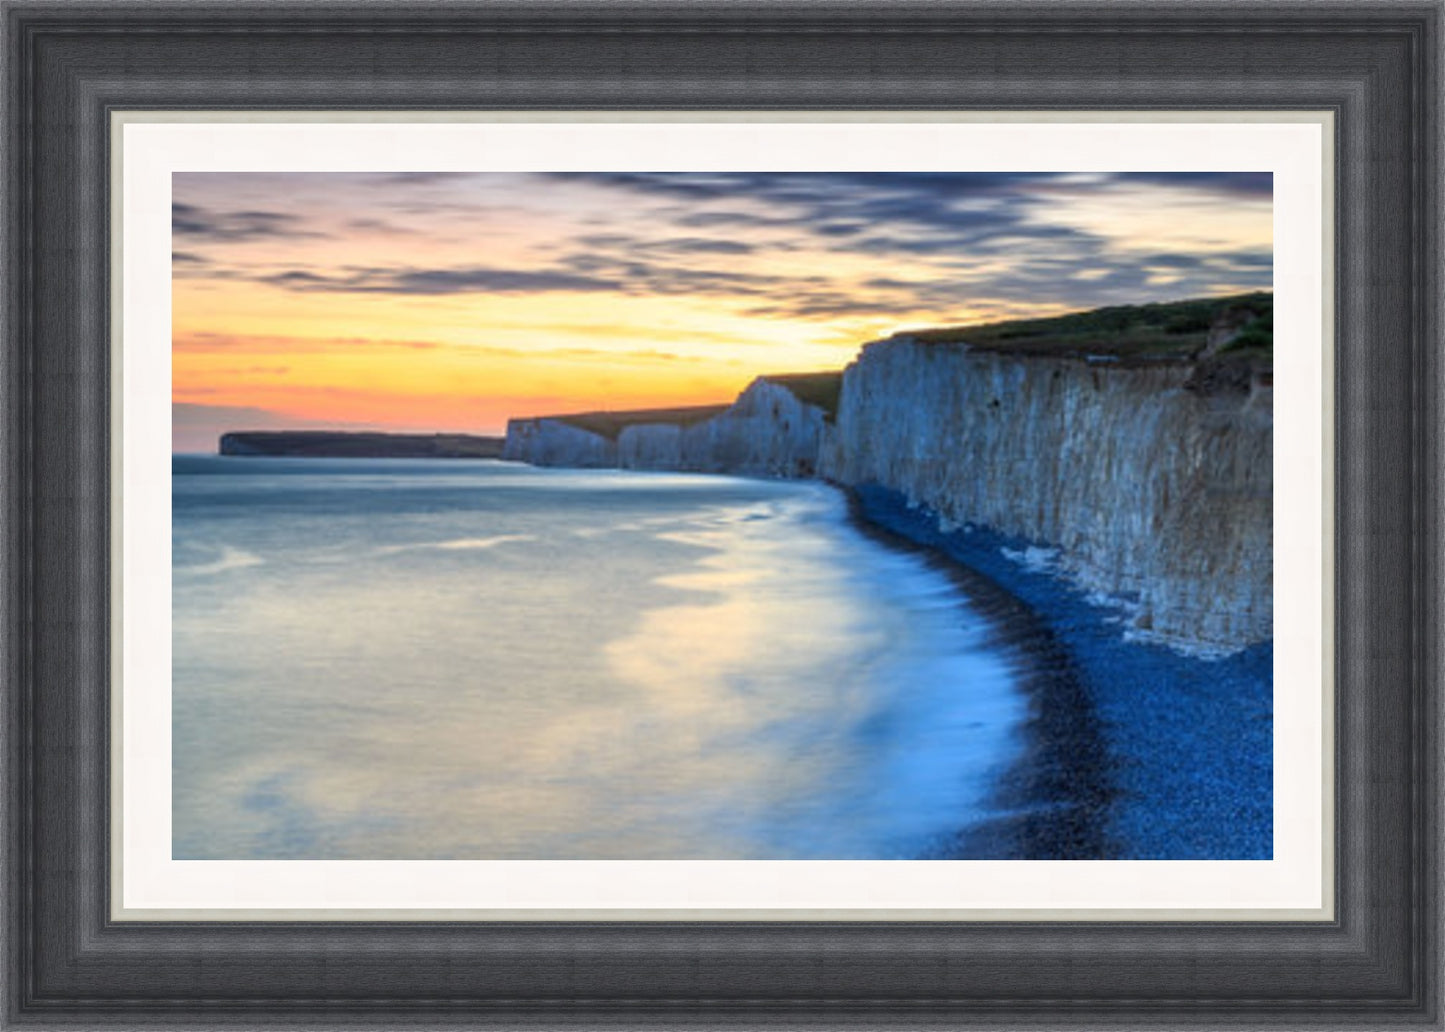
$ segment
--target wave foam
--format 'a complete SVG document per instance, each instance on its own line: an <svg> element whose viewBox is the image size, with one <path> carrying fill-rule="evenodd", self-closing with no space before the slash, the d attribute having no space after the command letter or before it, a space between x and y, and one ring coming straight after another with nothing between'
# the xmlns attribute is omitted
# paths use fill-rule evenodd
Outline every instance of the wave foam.
<svg viewBox="0 0 1445 1032"><path fill-rule="evenodd" d="M219 558L211 562L186 566L176 565L175 573L193 575L211 575L262 564L263 560L252 553L230 547L223 547Z"/></svg>
<svg viewBox="0 0 1445 1032"><path fill-rule="evenodd" d="M426 542L387 546L376 549L376 554L388 555L411 551L426 550L486 550L506 543L531 541L536 540L535 535L513 534L504 534L487 537L474 537L453 539L437 542Z"/></svg>

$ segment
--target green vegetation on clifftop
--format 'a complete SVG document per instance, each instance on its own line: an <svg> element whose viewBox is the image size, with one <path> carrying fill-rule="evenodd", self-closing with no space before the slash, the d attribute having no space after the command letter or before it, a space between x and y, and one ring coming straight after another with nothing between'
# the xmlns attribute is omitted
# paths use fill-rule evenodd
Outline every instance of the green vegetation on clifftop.
<svg viewBox="0 0 1445 1032"><path fill-rule="evenodd" d="M926 343L965 343L977 349L1072 357L1105 356L1121 361L1188 361L1201 356L1214 338L1222 340L1215 353L1250 359L1252 363L1268 367L1272 358L1272 292L1257 292L1232 296L1103 308L1054 317L918 330L901 333Z"/></svg>
<svg viewBox="0 0 1445 1032"><path fill-rule="evenodd" d="M550 419L588 431L611 440L616 440L623 429L629 426L647 424L669 424L683 427L696 424L722 412L730 406L723 404L716 405L625 411L606 411L538 417Z"/></svg>
<svg viewBox="0 0 1445 1032"><path fill-rule="evenodd" d="M842 384L843 371L828 371L824 372L768 375L763 378L785 388L803 403L822 409L829 419L836 416Z"/></svg>
<svg viewBox="0 0 1445 1032"><path fill-rule="evenodd" d="M694 425L716 416L729 408L729 404L626 411L604 411L543 417L585 430L611 440L617 440L622 430L630 426L650 424L667 424L683 427ZM841 371L766 375L760 378L785 388L802 402L822 409L830 419L836 414L843 375Z"/></svg>
<svg viewBox="0 0 1445 1032"><path fill-rule="evenodd" d="M1266 291L1245 294L1162 303L1107 307L1053 317L903 331L895 335L928 344L965 344L975 349L1027 355L1099 360L1125 365L1165 362L1193 363L1195 372L1187 386L1195 390L1247 389L1253 378L1268 382L1272 361L1273 294ZM725 411L730 405L716 405L552 415L544 417L616 441L624 428L647 424L696 425ZM830 422L837 416L844 372L834 371L763 375L760 379L784 388L803 403L821 409Z"/></svg>

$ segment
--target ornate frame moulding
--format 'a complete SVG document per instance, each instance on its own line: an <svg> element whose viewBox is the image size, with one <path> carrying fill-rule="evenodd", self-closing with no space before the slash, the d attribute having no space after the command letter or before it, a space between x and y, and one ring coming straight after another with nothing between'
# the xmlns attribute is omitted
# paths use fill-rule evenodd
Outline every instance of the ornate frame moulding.
<svg viewBox="0 0 1445 1032"><path fill-rule="evenodd" d="M665 3L558 0L546 3L80 3L4 0L4 334L0 362L3 607L3 1028L400 1026L997 1028L1107 1026L1440 1027L1440 453L1441 0L1410 2L902 2ZM566 111L1136 111L1329 112L1335 127L1333 486L1334 918L1322 921L140 921L114 920L111 892L112 495L111 114L125 111Z"/></svg>

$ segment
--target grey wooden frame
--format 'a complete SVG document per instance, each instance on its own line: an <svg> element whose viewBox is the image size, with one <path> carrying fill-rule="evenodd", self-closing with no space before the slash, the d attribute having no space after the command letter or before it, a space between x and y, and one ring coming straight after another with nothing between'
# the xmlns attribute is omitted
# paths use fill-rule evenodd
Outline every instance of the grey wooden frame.
<svg viewBox="0 0 1445 1032"><path fill-rule="evenodd" d="M1009 0L876 4L811 0L671 3L556 0L528 4L158 2L64 3L18 0L3 4L5 301L0 408L3 510L3 1022L8 1028L185 1026L754 1027L1440 1027L1440 775L1441 1L1074 3ZM112 923L108 918L108 540L107 115L131 108L1325 109L1337 115L1337 921L1311 924L687 924Z"/></svg>

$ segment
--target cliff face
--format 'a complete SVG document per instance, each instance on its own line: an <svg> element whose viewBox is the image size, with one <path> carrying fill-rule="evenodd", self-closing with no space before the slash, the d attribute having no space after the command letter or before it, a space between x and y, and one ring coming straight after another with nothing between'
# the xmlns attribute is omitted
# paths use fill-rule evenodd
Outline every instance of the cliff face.
<svg viewBox="0 0 1445 1032"><path fill-rule="evenodd" d="M1248 364L1124 361L1022 354L900 337L867 345L843 376L835 421L779 384L760 377L728 409L692 423L635 421L611 437L568 424L563 417L511 421L504 456L539 465L709 472L788 477L822 476L845 485L880 484L937 513L944 526L974 524L1042 546L1058 570L1086 590L1126 601L1135 633L1189 648L1227 651L1272 637L1272 389Z"/></svg>
<svg viewBox="0 0 1445 1032"><path fill-rule="evenodd" d="M821 474L846 484L880 483L937 512L945 522L978 524L1058 549L1057 564L1087 590L1135 598L1134 627L1145 635L1194 646L1234 648L1272 636L1272 391L1256 378L1204 377L1189 363L1125 366L987 352L897 338L868 345L845 374L837 423L821 450Z"/></svg>
<svg viewBox="0 0 1445 1032"><path fill-rule="evenodd" d="M761 377L753 382L728 409L713 418L685 427L651 424L628 427L621 432L618 443L619 462L624 468L729 473L754 476L805 477L815 474L825 421L822 409L801 402L792 392Z"/></svg>
<svg viewBox="0 0 1445 1032"><path fill-rule="evenodd" d="M514 420L509 423L504 457L543 466L614 467L643 470L667 470L791 477L811 476L816 470L825 421L823 410L800 401L789 389L759 377L726 409L707 419L686 425L664 422L645 422L623 427L615 440L567 423L564 417Z"/></svg>
<svg viewBox="0 0 1445 1032"><path fill-rule="evenodd" d="M509 421L502 457L508 460L523 461L534 465L585 468L608 468L617 466L617 443L611 439L571 425L559 419L539 418L535 419L514 419Z"/></svg>

